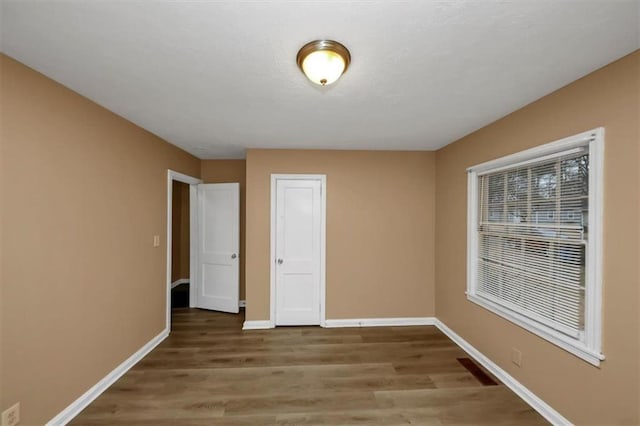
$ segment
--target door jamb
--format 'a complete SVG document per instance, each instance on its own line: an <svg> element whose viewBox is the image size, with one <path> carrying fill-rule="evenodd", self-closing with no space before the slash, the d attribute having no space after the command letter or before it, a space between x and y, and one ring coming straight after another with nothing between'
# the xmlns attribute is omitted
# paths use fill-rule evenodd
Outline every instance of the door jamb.
<svg viewBox="0 0 640 426"><path fill-rule="evenodd" d="M321 184L321 215L320 258L320 326L325 328L326 324L326 191L326 175L322 174L271 174L271 205L270 244L270 326L275 328L275 286L276 276L275 269L276 255L275 251L276 229L276 194L277 190L276 186L278 179L295 180L318 180Z"/></svg>
<svg viewBox="0 0 640 426"><path fill-rule="evenodd" d="M196 254L198 229L197 218L197 190L196 185L202 183L202 180L197 178L168 169L167 174L167 232L166 242L167 246L166 283L166 329L170 331L171 321L171 287L172 257L172 211L173 203L172 196L173 192L172 189L173 181L183 182L189 185L190 239L190 308L194 302L195 289L194 284L197 264L195 258Z"/></svg>

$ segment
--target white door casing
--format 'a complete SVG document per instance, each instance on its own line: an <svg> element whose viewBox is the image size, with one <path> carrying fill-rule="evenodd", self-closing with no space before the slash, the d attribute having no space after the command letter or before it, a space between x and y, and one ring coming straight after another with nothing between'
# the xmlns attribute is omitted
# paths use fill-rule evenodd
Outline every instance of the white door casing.
<svg viewBox="0 0 640 426"><path fill-rule="evenodd" d="M171 322L171 287L172 249L172 221L173 201L172 190L174 181L182 182L189 185L190 189L190 268L190 276L192 280L195 275L196 268L195 255L197 247L194 232L197 232L197 214L195 206L195 202L197 194L196 188L198 184L202 182L201 180L169 169L167 173L167 242L166 247L167 251L166 280L166 329L169 330ZM193 294L190 294L190 305L194 300ZM192 284L189 291L194 289Z"/></svg>
<svg viewBox="0 0 640 426"><path fill-rule="evenodd" d="M272 175L272 321L276 325L324 325L324 285L325 193L324 188L326 180L325 176L309 175Z"/></svg>
<svg viewBox="0 0 640 426"><path fill-rule="evenodd" d="M197 285L195 305L199 308L235 313L239 313L239 183L226 183L224 184L198 184L198 222Z"/></svg>

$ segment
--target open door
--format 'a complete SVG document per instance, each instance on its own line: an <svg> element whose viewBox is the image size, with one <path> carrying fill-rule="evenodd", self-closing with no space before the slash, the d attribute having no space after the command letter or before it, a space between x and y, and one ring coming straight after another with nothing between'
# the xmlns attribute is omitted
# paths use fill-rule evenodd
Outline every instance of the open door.
<svg viewBox="0 0 640 426"><path fill-rule="evenodd" d="M195 306L199 308L234 313L239 313L239 183L226 183L224 184L198 184L198 227L199 231L197 257L197 285Z"/></svg>

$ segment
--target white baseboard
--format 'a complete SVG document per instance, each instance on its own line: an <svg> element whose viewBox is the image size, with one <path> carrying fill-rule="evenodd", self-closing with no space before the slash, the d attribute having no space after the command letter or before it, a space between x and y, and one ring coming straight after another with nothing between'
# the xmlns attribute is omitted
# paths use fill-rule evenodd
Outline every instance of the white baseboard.
<svg viewBox="0 0 640 426"><path fill-rule="evenodd" d="M522 399L552 424L557 425L571 425L572 423L558 412L528 389L508 373L484 355L469 343L439 320L436 319L435 326L439 329L466 352L494 375Z"/></svg>
<svg viewBox="0 0 640 426"><path fill-rule="evenodd" d="M239 300L239 307L242 308L246 307L246 301L244 300Z"/></svg>
<svg viewBox="0 0 640 426"><path fill-rule="evenodd" d="M46 426L60 426L65 425L69 422L116 381L167 337L169 334L169 329L165 329L152 339L102 379L47 423Z"/></svg>
<svg viewBox="0 0 640 426"><path fill-rule="evenodd" d="M243 325L243 330L270 329L275 327L275 326L273 322L269 320L259 320L257 321L245 321Z"/></svg>
<svg viewBox="0 0 640 426"><path fill-rule="evenodd" d="M367 327L390 326L405 326L428 325L435 325L436 318L432 317L406 317L404 318L376 318L354 319L327 319L325 322L324 327L329 328L352 327Z"/></svg>
<svg viewBox="0 0 640 426"><path fill-rule="evenodd" d="M389 326L435 325L436 318L430 317L416 317L414 318L378 318L325 320L323 327L328 328L353 327L366 327ZM243 330L262 329L267 329L274 328L275 324L269 320L261 320L259 321L245 321L243 325Z"/></svg>
<svg viewBox="0 0 640 426"><path fill-rule="evenodd" d="M179 285L183 284L188 283L190 282L189 278L181 278L171 283L171 287L172 289Z"/></svg>

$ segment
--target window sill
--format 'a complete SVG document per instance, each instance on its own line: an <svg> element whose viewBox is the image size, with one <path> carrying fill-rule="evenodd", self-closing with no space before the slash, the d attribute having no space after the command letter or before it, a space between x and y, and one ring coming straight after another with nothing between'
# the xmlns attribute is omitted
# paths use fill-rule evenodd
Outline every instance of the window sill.
<svg viewBox="0 0 640 426"><path fill-rule="evenodd" d="M482 297L474 294L467 293L467 299L472 302L502 317L561 348L599 368L601 361L605 359L604 355L585 346L582 342L576 341L562 334L543 326L516 312L509 310Z"/></svg>

